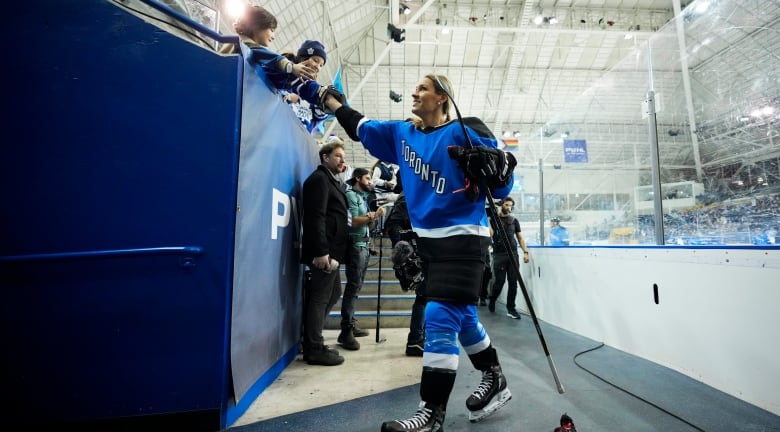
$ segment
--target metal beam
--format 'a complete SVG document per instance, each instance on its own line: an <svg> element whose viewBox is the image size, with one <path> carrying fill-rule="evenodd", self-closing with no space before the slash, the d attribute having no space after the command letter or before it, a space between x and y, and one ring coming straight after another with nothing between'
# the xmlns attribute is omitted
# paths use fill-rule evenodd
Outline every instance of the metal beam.
<svg viewBox="0 0 780 432"><path fill-rule="evenodd" d="M393 43L395 42L389 39L387 44L383 50L376 58L373 64L360 82L356 87L348 96L348 100L356 97L361 91L368 80L374 73L381 63L389 53ZM408 20L408 24L403 28L405 28L417 21L420 18L427 8L431 6L437 0L427 0L425 4ZM331 124L325 133L325 137L329 135L335 126L335 122L331 122ZM389 14L398 13L398 9L396 7L395 11L390 10Z"/></svg>

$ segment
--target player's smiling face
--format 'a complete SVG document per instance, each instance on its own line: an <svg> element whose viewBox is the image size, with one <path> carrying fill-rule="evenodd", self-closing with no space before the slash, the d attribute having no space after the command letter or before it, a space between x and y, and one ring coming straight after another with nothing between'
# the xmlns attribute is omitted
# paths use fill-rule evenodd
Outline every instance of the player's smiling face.
<svg viewBox="0 0 780 432"><path fill-rule="evenodd" d="M441 105L446 98L444 95L437 94L435 84L429 78L422 78L412 94L412 113L418 116L422 116L428 113L439 111L441 111Z"/></svg>

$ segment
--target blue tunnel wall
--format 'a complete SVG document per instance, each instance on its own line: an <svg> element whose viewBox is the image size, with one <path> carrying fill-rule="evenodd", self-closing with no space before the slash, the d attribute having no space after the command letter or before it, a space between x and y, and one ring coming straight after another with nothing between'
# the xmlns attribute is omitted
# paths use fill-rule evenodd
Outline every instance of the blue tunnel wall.
<svg viewBox="0 0 780 432"><path fill-rule="evenodd" d="M23 1L10 4L6 30L15 42L9 43L4 57L14 67L5 68L4 121L0 177L2 208L0 215L0 284L2 291L3 382L6 419L13 424L53 423L179 413L201 413L200 426L212 431L222 426L231 391L229 357L231 300L241 97L242 58L222 57L174 37L104 1Z"/></svg>

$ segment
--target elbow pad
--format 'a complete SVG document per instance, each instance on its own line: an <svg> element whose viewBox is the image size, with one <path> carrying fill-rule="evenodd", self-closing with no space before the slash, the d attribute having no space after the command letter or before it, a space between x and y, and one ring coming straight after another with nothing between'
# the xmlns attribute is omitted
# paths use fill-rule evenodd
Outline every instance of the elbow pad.
<svg viewBox="0 0 780 432"><path fill-rule="evenodd" d="M354 141L360 141L360 140L357 134L357 130L360 120L364 118L362 114L348 106L344 105L334 112L339 123L345 130L348 136Z"/></svg>

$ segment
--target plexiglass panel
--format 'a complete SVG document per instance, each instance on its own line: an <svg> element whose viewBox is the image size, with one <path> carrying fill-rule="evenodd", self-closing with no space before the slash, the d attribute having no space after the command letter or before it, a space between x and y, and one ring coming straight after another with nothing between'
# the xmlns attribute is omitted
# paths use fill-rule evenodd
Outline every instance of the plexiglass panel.
<svg viewBox="0 0 780 432"><path fill-rule="evenodd" d="M527 240L532 243L541 241L540 229L548 239L551 218L556 217L569 229L573 245L604 244L661 244L674 245L777 244L780 240L780 144L777 130L780 108L780 2L759 0L701 1L694 2L652 36L648 43L633 47L623 60L572 102L568 110L547 123L532 146L536 148L542 173L524 170L524 189L515 195ZM655 227L657 199L660 203L663 225L662 233ZM654 101L655 113L649 111L649 100ZM544 208L540 210L540 194L544 195Z"/></svg>

